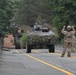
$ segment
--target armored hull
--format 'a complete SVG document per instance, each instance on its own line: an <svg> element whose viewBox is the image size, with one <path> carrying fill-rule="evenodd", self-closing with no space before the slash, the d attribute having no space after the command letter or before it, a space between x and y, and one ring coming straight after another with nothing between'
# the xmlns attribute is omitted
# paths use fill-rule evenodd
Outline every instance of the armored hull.
<svg viewBox="0 0 76 75"><path fill-rule="evenodd" d="M27 53L31 53L31 49L49 49L49 52L55 52L54 44L55 42L55 33L50 30L49 31L45 31L48 29L43 30L41 29L37 31L35 30L36 31L32 31L28 33L28 37L26 46L27 50Z"/></svg>

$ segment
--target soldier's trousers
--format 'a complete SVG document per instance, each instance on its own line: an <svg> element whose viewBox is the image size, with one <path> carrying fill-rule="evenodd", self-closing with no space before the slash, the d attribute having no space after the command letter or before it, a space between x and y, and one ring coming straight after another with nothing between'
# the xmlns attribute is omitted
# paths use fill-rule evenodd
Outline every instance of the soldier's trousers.
<svg viewBox="0 0 76 75"><path fill-rule="evenodd" d="M63 49L64 49L62 53L63 57L64 56L66 51L67 51L67 56L71 56L71 51L73 47L71 46L73 46L72 42L64 42Z"/></svg>

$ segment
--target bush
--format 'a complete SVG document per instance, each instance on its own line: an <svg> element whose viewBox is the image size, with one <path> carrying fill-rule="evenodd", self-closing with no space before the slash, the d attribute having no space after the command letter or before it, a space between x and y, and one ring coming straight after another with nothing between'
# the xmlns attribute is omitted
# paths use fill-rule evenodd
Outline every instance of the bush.
<svg viewBox="0 0 76 75"><path fill-rule="evenodd" d="M27 38L27 33L23 33L22 37L20 38L20 42L21 46L24 46L26 44Z"/></svg>

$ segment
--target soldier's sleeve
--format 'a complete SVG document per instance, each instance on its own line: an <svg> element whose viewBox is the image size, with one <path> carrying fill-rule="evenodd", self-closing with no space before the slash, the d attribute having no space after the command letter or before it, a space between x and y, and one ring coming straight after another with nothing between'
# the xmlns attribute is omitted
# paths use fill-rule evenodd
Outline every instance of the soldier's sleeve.
<svg viewBox="0 0 76 75"><path fill-rule="evenodd" d="M72 34L75 34L75 29L73 28Z"/></svg>
<svg viewBox="0 0 76 75"><path fill-rule="evenodd" d="M61 31L62 34L66 35L67 33L67 31L65 31L64 27Z"/></svg>

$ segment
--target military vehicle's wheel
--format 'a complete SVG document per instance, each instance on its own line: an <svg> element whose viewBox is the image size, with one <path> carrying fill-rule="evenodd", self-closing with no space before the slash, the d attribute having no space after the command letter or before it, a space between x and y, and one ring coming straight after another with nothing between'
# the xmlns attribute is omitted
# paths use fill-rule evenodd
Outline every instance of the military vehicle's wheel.
<svg viewBox="0 0 76 75"><path fill-rule="evenodd" d="M31 53L31 46L29 45L27 45L27 46L26 50L27 49L26 53Z"/></svg>
<svg viewBox="0 0 76 75"><path fill-rule="evenodd" d="M54 45L50 45L49 49L49 53L52 53L50 52L54 53L55 51L55 46Z"/></svg>
<svg viewBox="0 0 76 75"><path fill-rule="evenodd" d="M23 49L26 49L26 47L23 47Z"/></svg>
<svg viewBox="0 0 76 75"><path fill-rule="evenodd" d="M20 49L20 45L16 44L15 47L15 49Z"/></svg>

